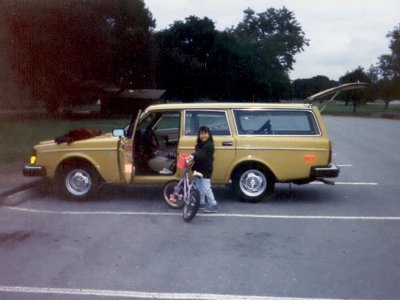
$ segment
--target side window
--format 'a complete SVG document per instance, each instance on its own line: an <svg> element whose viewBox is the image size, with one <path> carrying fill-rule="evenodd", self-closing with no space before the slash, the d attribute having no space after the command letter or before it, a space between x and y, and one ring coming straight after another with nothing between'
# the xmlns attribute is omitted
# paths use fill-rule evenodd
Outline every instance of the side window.
<svg viewBox="0 0 400 300"><path fill-rule="evenodd" d="M180 121L180 117L179 113L167 113L163 114L154 127L154 130L157 131L164 130L179 129Z"/></svg>
<svg viewBox="0 0 400 300"><path fill-rule="evenodd" d="M165 112L167 113L160 114L158 119L156 119L155 123L152 128L155 134L161 147L164 143L166 147L167 146L175 145L178 143L179 137L180 117L180 113L176 112Z"/></svg>
<svg viewBox="0 0 400 300"><path fill-rule="evenodd" d="M209 127L213 135L217 136L218 135L231 135L229 126L227 118L225 111L201 111L199 110L195 111L190 110L185 112L185 135L192 136L197 136L198 130L201 126L205 126Z"/></svg>
<svg viewBox="0 0 400 300"><path fill-rule="evenodd" d="M250 110L235 110L234 113L238 133L242 135L315 135L320 134L313 114L309 111L281 110L260 110L256 111Z"/></svg>

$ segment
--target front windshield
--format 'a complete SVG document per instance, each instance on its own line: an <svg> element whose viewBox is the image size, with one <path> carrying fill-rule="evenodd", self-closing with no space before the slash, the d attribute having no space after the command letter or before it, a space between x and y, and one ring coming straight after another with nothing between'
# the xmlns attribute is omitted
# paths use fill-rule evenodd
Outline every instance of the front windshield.
<svg viewBox="0 0 400 300"><path fill-rule="evenodd" d="M123 129L124 129L125 135L127 138L131 138L132 137L133 129L134 131L135 122L137 118L142 119L144 114L145 113L140 110L139 111L136 115L133 115L131 120L129 124L126 125Z"/></svg>

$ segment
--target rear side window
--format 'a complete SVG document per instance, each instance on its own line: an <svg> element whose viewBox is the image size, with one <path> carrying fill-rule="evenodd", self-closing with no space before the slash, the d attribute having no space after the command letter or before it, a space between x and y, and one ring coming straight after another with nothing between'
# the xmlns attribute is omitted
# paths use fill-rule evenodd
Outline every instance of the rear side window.
<svg viewBox="0 0 400 300"><path fill-rule="evenodd" d="M202 126L206 126L210 128L212 135L231 135L227 118L225 111L213 111L189 110L185 112L185 135L190 136L196 136L198 133L198 129Z"/></svg>
<svg viewBox="0 0 400 300"><path fill-rule="evenodd" d="M234 110L235 121L239 135L319 135L320 133L314 117L313 113L309 111L295 110Z"/></svg>

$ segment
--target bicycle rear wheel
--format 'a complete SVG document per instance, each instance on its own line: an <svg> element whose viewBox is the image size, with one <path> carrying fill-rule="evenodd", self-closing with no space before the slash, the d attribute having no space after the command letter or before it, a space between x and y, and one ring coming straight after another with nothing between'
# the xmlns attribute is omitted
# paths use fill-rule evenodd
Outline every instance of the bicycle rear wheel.
<svg viewBox="0 0 400 300"><path fill-rule="evenodd" d="M165 185L163 189L163 198L164 200L170 207L175 208L179 208L183 207L184 203L183 198L183 187L182 185L178 187L177 186L178 182L178 180L171 181L166 184Z"/></svg>
<svg viewBox="0 0 400 300"><path fill-rule="evenodd" d="M186 222L190 222L195 216L199 208L200 204L200 195L197 189L191 189L190 191L188 203L184 202L183 211L183 218Z"/></svg>

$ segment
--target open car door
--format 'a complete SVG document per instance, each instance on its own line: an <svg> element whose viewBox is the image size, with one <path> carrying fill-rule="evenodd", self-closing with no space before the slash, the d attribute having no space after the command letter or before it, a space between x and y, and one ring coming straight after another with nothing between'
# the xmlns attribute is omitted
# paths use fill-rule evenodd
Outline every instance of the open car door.
<svg viewBox="0 0 400 300"><path fill-rule="evenodd" d="M121 183L130 184L132 183L135 174L134 155L134 137L141 113L141 110L139 110L135 120L134 118L127 129L128 130L124 130L124 134L120 136L118 144L118 156L120 179Z"/></svg>
<svg viewBox="0 0 400 300"><path fill-rule="evenodd" d="M310 103L314 102L316 100L332 95L327 102L320 110L321 113L331 101L333 101L341 92L349 90L361 89L365 89L369 84L368 83L360 82L356 82L354 83L349 83L340 85L320 92L310 96L306 98L305 102Z"/></svg>

